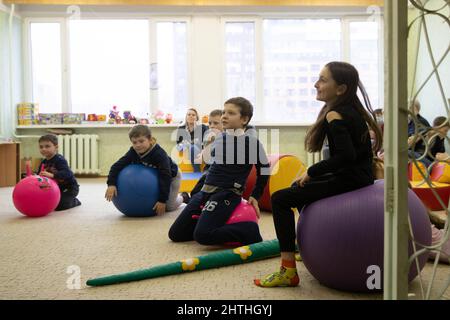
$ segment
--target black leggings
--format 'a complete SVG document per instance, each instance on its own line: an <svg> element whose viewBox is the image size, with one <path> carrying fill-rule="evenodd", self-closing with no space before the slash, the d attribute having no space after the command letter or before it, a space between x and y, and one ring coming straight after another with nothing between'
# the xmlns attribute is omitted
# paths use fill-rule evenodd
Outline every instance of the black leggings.
<svg viewBox="0 0 450 320"><path fill-rule="evenodd" d="M243 222L227 225L226 223L234 210L241 201L241 197L232 191L224 190L212 194L201 191L193 196L190 201L175 221L171 227L168 234L170 239L175 242L190 241L194 240L203 245L222 245L228 243L238 243L244 245L263 241L260 234L258 224L253 222ZM200 215L198 219L192 217L196 215Z"/></svg>
<svg viewBox="0 0 450 320"><path fill-rule="evenodd" d="M60 201L55 211L60 211L68 209L81 205L81 202L75 197L79 194L79 189L78 185L73 187L61 190L61 196Z"/></svg>
<svg viewBox="0 0 450 320"><path fill-rule="evenodd" d="M200 192L203 186L206 179L206 173L203 173L201 177L196 184L192 190L191 189L190 196L192 197L196 194Z"/></svg>
<svg viewBox="0 0 450 320"><path fill-rule="evenodd" d="M295 217L292 208L297 208L300 213L304 206L316 201L324 198L358 189L365 185L356 185L343 180L328 176L325 176L321 178L313 179L302 187L295 184L288 188L280 190L271 195L271 199L274 223L277 237L280 242L280 252L294 252L296 235L295 230Z"/></svg>

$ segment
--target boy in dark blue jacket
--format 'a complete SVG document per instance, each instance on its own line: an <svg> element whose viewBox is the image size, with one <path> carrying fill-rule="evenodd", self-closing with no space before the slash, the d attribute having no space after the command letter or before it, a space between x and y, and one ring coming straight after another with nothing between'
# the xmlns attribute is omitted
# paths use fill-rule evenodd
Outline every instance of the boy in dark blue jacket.
<svg viewBox="0 0 450 320"><path fill-rule="evenodd" d="M244 133L253 114L253 107L247 99L238 96L225 102L222 118L224 133L216 137L213 148L213 159L201 191L194 195L173 224L169 232L169 238L173 241L177 242L195 240L201 244L208 245L219 245L229 243L251 244L262 241L257 222L243 222L232 224L226 224L235 208L240 204L248 176L254 164L257 170L257 180L256 185L248 201L255 209L259 218L259 209L257 201L262 194L270 173L270 166L264 148L256 137ZM192 218L199 215L198 219Z"/></svg>
<svg viewBox="0 0 450 320"><path fill-rule="evenodd" d="M58 147L58 138L52 134L41 136L38 142L39 142L40 153L44 157L39 166L39 175L51 178L55 180L60 188L61 194L60 201L55 211L59 211L64 210L81 205L81 202L76 197L79 192L79 186L66 160L62 155L57 153Z"/></svg>
<svg viewBox="0 0 450 320"><path fill-rule="evenodd" d="M108 188L104 197L110 202L114 196L117 196L117 191L116 184L118 176L121 170L130 164L142 164L146 166L156 168L159 172L159 186L160 194L157 202L153 208L157 215L161 215L168 211L172 211L178 208L183 201L182 197L178 194L181 181L181 173L178 169L178 167L161 147L157 144L155 139L151 134L149 127L145 125L136 125L129 131L129 137L132 144L128 152L115 163L111 166L107 181Z"/></svg>

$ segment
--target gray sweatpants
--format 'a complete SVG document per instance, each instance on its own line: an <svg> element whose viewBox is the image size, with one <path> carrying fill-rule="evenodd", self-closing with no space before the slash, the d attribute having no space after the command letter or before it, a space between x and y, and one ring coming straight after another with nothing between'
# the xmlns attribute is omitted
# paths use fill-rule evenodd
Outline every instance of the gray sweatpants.
<svg viewBox="0 0 450 320"><path fill-rule="evenodd" d="M171 183L169 195L168 199L166 203L166 211L171 211L175 210L183 203L183 199L181 195L179 195L179 191L181 182L181 172L182 171L178 170L177 176L176 176L172 178Z"/></svg>

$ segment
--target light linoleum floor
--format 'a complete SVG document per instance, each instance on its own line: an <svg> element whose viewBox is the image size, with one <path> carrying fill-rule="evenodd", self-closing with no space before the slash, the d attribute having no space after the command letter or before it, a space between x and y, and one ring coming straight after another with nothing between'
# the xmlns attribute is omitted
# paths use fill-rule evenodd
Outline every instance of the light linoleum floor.
<svg viewBox="0 0 450 320"><path fill-rule="evenodd" d="M323 286L308 272L302 263L298 263L301 282L299 287L265 289L254 286L252 279L276 270L279 264L279 258L273 258L247 264L182 274L123 284L101 287L88 287L84 284L89 278L130 271L156 265L174 262L224 248L202 246L194 242L174 243L168 239L167 231L182 208L159 217L147 218L126 218L112 204L104 201L105 179L79 179L82 206L61 212L54 212L44 218L28 218L17 212L12 203L12 188L0 188L0 299L174 299L189 300L212 299L234 299L238 300L259 299L269 300L282 299L382 299L382 294L359 294L336 291ZM264 240L274 239L275 235L271 214L264 212L259 223ZM450 276L450 266L440 264L436 276L436 284L432 292L437 293ZM73 289L73 277L75 270L80 270L81 289ZM428 263L422 274L426 284L431 275L432 264ZM410 286L410 293L420 295L420 283L416 280ZM450 299L450 288L443 297Z"/></svg>

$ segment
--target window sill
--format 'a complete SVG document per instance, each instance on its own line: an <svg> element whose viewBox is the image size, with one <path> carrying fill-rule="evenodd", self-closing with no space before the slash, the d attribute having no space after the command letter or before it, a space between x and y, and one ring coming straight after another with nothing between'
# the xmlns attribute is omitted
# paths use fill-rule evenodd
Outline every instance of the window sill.
<svg viewBox="0 0 450 320"><path fill-rule="evenodd" d="M38 125L19 125L15 128L20 129L34 129L57 128L111 128L115 129L120 128L130 128L134 126L134 124L118 124L96 123L85 123L81 124L60 124ZM298 123L262 122L251 122L251 125L257 127L308 127L313 124L307 123ZM149 124L148 126L151 128L176 128L182 124L178 123L176 124Z"/></svg>
<svg viewBox="0 0 450 320"><path fill-rule="evenodd" d="M134 124L118 124L96 123L85 123L81 124L56 124L38 125L40 124L32 125L17 125L16 129L30 129L53 128L130 128L136 125ZM175 128L181 125L179 124L149 124L148 126L152 128L160 127L163 128Z"/></svg>

